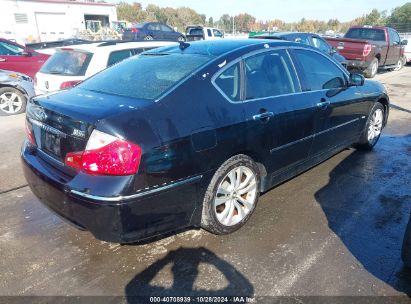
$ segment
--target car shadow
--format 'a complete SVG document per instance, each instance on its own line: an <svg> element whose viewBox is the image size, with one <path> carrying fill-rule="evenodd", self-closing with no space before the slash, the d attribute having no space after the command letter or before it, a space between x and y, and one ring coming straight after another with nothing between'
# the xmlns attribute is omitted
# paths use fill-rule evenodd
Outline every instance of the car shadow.
<svg viewBox="0 0 411 304"><path fill-rule="evenodd" d="M411 271L402 266L401 258L401 247L405 230L410 216L411 196L411 189L409 185L409 174L411 167L409 160L411 149L411 134L403 137L396 137L384 136L373 152L354 151L330 172L328 184L315 193L315 197L327 218L329 228L335 233L358 262L372 275L401 292L411 295Z"/></svg>
<svg viewBox="0 0 411 304"><path fill-rule="evenodd" d="M249 282L247 278L238 271L229 263L225 261L209 250L203 247L195 248L185 248L181 247L176 250L171 251L164 257L158 260L137 275L129 282L125 288L125 292L128 303L139 303L143 297L153 296L157 297L168 296L205 296L209 297L218 296L247 296L251 297L254 293L253 285ZM167 274L160 279L160 284L154 281L156 275L163 271L169 270L171 265L171 279L167 279ZM196 283L200 274L206 277L206 289L202 286L198 287ZM221 278L222 274L226 282L222 288L216 288L216 276Z"/></svg>

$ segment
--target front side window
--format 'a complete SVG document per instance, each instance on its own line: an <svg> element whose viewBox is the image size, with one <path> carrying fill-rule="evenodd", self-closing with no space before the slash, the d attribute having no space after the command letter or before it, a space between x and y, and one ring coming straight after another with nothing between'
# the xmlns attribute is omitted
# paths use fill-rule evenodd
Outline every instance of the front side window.
<svg viewBox="0 0 411 304"><path fill-rule="evenodd" d="M16 45L0 41L0 55L7 56L19 56L24 50L24 49L19 47Z"/></svg>
<svg viewBox="0 0 411 304"><path fill-rule="evenodd" d="M133 52L133 50L121 50L119 51L114 51L110 53L108 61L107 66L110 66L119 62L129 57L134 55Z"/></svg>
<svg viewBox="0 0 411 304"><path fill-rule="evenodd" d="M400 38L398 34L395 30L391 29L389 29L390 39L390 44L393 45L399 45L400 43Z"/></svg>
<svg viewBox="0 0 411 304"><path fill-rule="evenodd" d="M325 41L320 38L314 36L312 39L314 47L315 47L328 54L328 52L329 54L331 49L330 47Z"/></svg>
<svg viewBox="0 0 411 304"><path fill-rule="evenodd" d="M315 90L332 89L344 87L346 83L345 77L343 72L339 69L337 65L324 56L316 52L307 50L296 49L292 51L295 55L302 68L307 84L309 90Z"/></svg>
<svg viewBox="0 0 411 304"><path fill-rule="evenodd" d="M294 93L299 91L297 78L292 67L292 64L286 51L281 50L259 54L245 59L246 89L246 100L255 99Z"/></svg>
<svg viewBox="0 0 411 304"><path fill-rule="evenodd" d="M173 31L171 28L165 25L161 25L161 30L164 31L169 32Z"/></svg>
<svg viewBox="0 0 411 304"><path fill-rule="evenodd" d="M220 90L232 101L240 101L240 66L238 63L228 68L223 72L216 78L215 83Z"/></svg>
<svg viewBox="0 0 411 304"><path fill-rule="evenodd" d="M223 36L221 32L219 30L213 29L214 36L217 37L222 37Z"/></svg>

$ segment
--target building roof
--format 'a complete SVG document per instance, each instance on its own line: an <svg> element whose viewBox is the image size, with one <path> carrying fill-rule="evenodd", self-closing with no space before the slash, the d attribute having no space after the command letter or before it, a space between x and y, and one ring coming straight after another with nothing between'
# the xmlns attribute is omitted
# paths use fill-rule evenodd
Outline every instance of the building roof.
<svg viewBox="0 0 411 304"><path fill-rule="evenodd" d="M116 5L112 3L98 2L93 2L85 0L16 0L19 2L37 2L44 3L63 4L83 5L105 6L114 6Z"/></svg>

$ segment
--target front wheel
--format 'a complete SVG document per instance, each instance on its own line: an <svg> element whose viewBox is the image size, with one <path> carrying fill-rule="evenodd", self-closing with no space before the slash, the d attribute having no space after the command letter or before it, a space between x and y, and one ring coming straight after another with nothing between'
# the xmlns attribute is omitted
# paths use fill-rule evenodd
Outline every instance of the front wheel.
<svg viewBox="0 0 411 304"><path fill-rule="evenodd" d="M0 88L0 116L9 115L13 115L22 113L25 111L27 99L19 90L9 87Z"/></svg>
<svg viewBox="0 0 411 304"><path fill-rule="evenodd" d="M259 197L260 175L258 167L252 159L245 155L237 155L224 162L214 175L207 189L203 203L203 209L201 223L202 228L214 234L227 234L235 231L246 223L255 209Z"/></svg>
<svg viewBox="0 0 411 304"><path fill-rule="evenodd" d="M372 109L369 116L367 120L366 126L360 138L359 142L354 145L358 148L365 150L371 150L375 146L379 139L382 131L384 119L384 106L380 103L376 103Z"/></svg>
<svg viewBox="0 0 411 304"><path fill-rule="evenodd" d="M405 62L404 58L400 58L397 63L395 69L394 67L393 71L398 71L402 69L405 64Z"/></svg>

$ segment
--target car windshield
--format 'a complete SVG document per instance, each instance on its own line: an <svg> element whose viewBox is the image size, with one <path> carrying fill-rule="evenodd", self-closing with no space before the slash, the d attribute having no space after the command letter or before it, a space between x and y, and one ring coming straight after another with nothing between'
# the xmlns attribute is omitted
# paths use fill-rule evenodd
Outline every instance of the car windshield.
<svg viewBox="0 0 411 304"><path fill-rule="evenodd" d="M352 28L346 33L345 38L356 39L360 39L376 41L385 41L385 34L384 30L380 29L364 28Z"/></svg>
<svg viewBox="0 0 411 304"><path fill-rule="evenodd" d="M50 74L55 74L73 76L84 76L92 56L92 54L87 52L70 50L59 50L49 58L43 66L40 71L41 73Z"/></svg>
<svg viewBox="0 0 411 304"><path fill-rule="evenodd" d="M151 54L144 54L132 57L90 78L79 85L79 88L92 91L141 99L152 100L157 98L191 73L211 59L207 56L192 54L165 54L153 53Z"/></svg>

